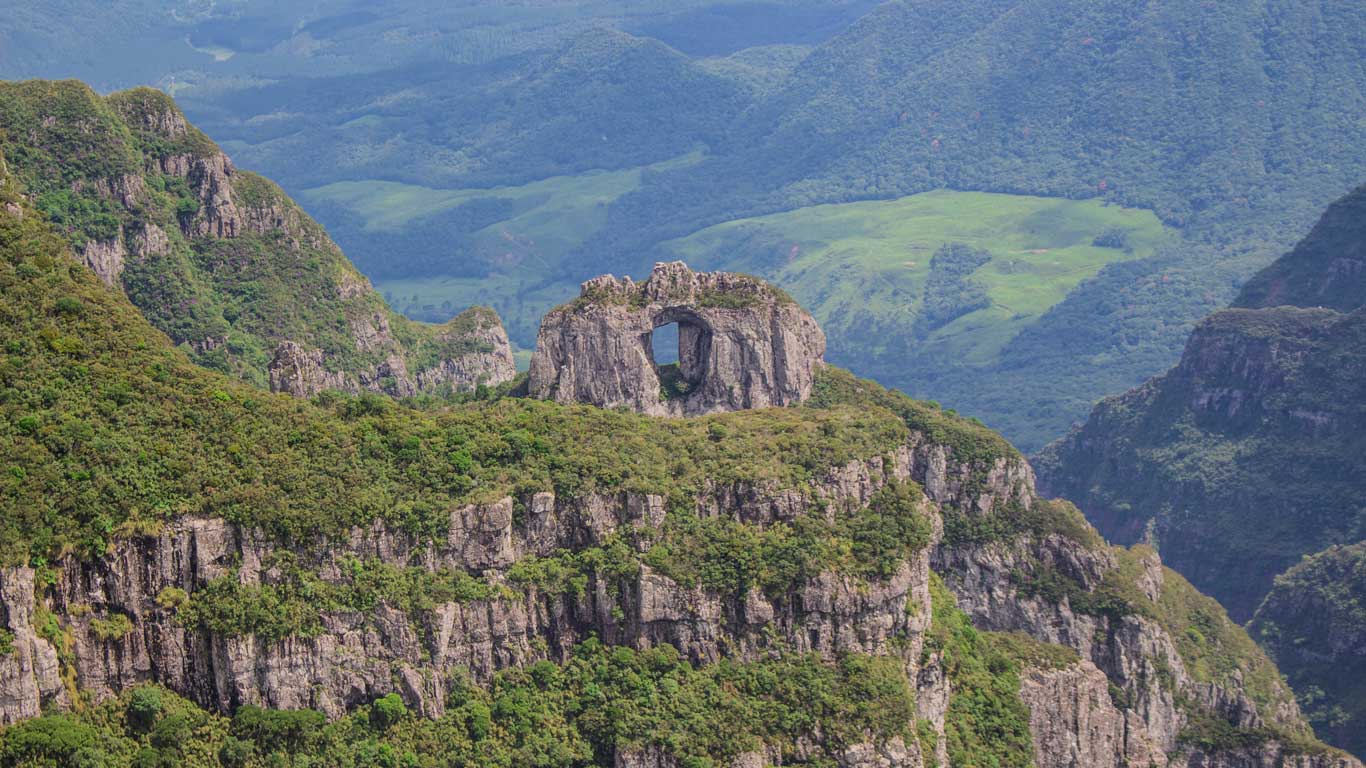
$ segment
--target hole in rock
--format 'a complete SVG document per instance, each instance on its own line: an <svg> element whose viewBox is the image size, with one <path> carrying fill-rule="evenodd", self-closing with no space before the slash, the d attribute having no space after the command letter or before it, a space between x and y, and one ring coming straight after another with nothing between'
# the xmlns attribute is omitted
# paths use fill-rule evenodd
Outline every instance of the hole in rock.
<svg viewBox="0 0 1366 768"><path fill-rule="evenodd" d="M650 353L660 380L662 398L666 400L685 397L692 392L701 384L711 343L711 332L703 325L692 321L690 317L679 317L677 312L665 312L654 321L660 324L651 331L649 341Z"/></svg>
<svg viewBox="0 0 1366 768"><path fill-rule="evenodd" d="M674 322L653 329L651 341L654 360L657 366L675 365L680 362L679 345L679 324Z"/></svg>

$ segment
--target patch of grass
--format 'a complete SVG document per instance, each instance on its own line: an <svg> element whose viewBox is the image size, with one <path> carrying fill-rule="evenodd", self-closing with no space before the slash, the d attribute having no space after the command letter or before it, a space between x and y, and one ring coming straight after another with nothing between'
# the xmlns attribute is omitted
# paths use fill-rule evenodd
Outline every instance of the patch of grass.
<svg viewBox="0 0 1366 768"><path fill-rule="evenodd" d="M933 328L922 342L969 364L988 364L1008 341L1106 264L1149 256L1171 236L1153 213L1090 201L972 192L934 191L893 200L816 206L714 226L663 246L666 251L693 264L754 272L784 287L815 315L832 339L832 355L846 362L898 352L897 339L911 333L921 309L933 255L941 246L955 243L989 252L990 260L971 271L973 281L985 290L986 304ZM1093 244L1098 237L1119 232L1126 234L1125 248Z"/></svg>

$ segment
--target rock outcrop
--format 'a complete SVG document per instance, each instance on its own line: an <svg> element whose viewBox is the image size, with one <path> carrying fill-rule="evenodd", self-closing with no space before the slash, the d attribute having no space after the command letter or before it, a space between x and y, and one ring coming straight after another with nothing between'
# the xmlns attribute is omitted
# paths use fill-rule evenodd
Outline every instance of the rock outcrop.
<svg viewBox="0 0 1366 768"><path fill-rule="evenodd" d="M382 392L397 397L410 397L423 392L472 392L482 385L494 386L511 380L516 374L510 342L496 314L489 309L475 307L458 316L436 334L431 344L441 351L431 366L412 373L386 316L377 313L353 322L352 327L358 346L368 350L386 352L384 358L368 369L346 371L329 369L324 351L289 340L280 343L268 368L271 391L287 393L299 397L310 397L328 389L353 393Z"/></svg>
<svg viewBox="0 0 1366 768"><path fill-rule="evenodd" d="M416 323L394 313L319 226L274 183L238 168L221 149L188 122L169 96L145 87L102 97L77 82L0 85L0 134L8 133L8 144L22 144L21 161L8 166L35 200L48 192L75 196L100 217L77 213L64 218L60 228L84 263L108 285L121 289L154 325L188 349L196 362L234 373L255 384L305 397L326 389L383 392L398 396L472 389L507 382L516 372L502 323L490 309L465 314L440 327ZM78 164L72 157L101 157L102 163ZM36 124L17 123L27 111L35 111ZM48 174L45 163L63 166L64 174Z"/></svg>
<svg viewBox="0 0 1366 768"><path fill-rule="evenodd" d="M599 277L583 283L580 298L549 313L543 320L530 370L529 393L534 397L565 403L587 403L603 407L624 407L646 414L680 416L797 404L809 396L816 371L823 363L825 337L813 318L780 291L755 278L737 274L692 272L683 262L657 263L649 279L638 285L629 278ZM663 368L656 363L651 342L655 328L674 323L679 327L679 364Z"/></svg>

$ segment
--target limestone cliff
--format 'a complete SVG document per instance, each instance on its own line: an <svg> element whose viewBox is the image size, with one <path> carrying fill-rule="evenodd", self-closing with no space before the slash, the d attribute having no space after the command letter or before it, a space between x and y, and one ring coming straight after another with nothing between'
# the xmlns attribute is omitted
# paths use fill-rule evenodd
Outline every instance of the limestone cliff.
<svg viewBox="0 0 1366 768"><path fill-rule="evenodd" d="M629 278L598 277L583 284L579 299L549 313L543 320L531 366L529 385L530 396L566 403L587 403L603 407L622 407L653 415L688 415L797 404L809 396L816 371L823 363L826 339L813 318L786 295L754 278L730 273L694 273L683 262L657 263L648 280L638 285ZM662 370L655 360L650 338L655 328L677 322L680 360L675 369Z"/></svg>
<svg viewBox="0 0 1366 768"><path fill-rule="evenodd" d="M951 683L926 643L933 600L931 566L942 575L974 622L983 629L1022 631L1041 641L1076 649L1081 659L1063 666L1029 666L1019 693L1030 710L1037 766L1358 766L1342 755L1298 752L1272 735L1258 748L1235 754L1188 743L1192 718L1213 717L1249 732L1301 734L1305 731L1288 690L1255 667L1236 666L1217 677L1190 670L1179 640L1155 617L1086 615L1062 600L1021 589L1033 572L1064 571L1083 595L1118 575L1121 555L1059 533L980 543L942 541L941 510L972 516L1036 505L1028 466L1016 458L983 466L957 458L952 448L915 436L890 456L852 462L797 490L753 482L716 487L692 500L697 514L769 526L866 505L888 482L911 481L927 489L922 511L935 520L935 546L912 557L889 577L865 585L835 572L820 573L776 596L754 589L732 595L681 584L643 563L632 575L593 573L581 593L518 583L513 575L527 559L600 545L623 533L645 548L665 523L665 498L631 492L566 498L543 492L451 510L447 536L431 544L377 522L288 561L336 582L357 562L374 560L475 573L503 588L496 596L445 603L415 613L382 602L373 612L325 612L317 634L269 640L211 630L178 617L198 595L226 579L247 586L289 579L280 550L264 533L214 519L189 519L169 525L156 535L122 542L97 561L62 560L52 590L35 590L33 570L13 567L0 573L0 593L18 652L0 663L0 716L5 722L31 716L43 705L62 706L75 688L100 697L152 680L224 712L245 704L322 710L336 717L393 689L429 718L443 715L451 683L463 674L487 684L499 669L563 657L585 637L638 648L670 643L695 663L760 658L780 648L834 659L845 653L895 655L916 683L919 711L942 745ZM898 740L850 747L837 760L841 766L923 766L945 763L923 744ZM1145 558L1134 581L1143 601L1162 602L1167 578L1154 556ZM33 627L33 606L61 618L67 648L56 647ZM617 765L676 766L666 751L620 752ZM736 765L778 765L778 754L752 753ZM127 633L110 635L106 622L121 615L130 618Z"/></svg>

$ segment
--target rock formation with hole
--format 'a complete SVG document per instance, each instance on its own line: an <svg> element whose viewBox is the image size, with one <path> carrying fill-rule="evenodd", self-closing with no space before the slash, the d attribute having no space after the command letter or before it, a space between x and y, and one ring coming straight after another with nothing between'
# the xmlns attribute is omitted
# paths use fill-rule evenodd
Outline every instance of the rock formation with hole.
<svg viewBox="0 0 1366 768"><path fill-rule="evenodd" d="M603 407L623 407L651 415L685 416L796 404L810 396L816 370L822 365L826 339L813 317L781 291L753 277L726 272L695 273L682 262L658 263L644 283L606 275L584 282L579 298L550 312L542 322L528 384L531 396L563 403L587 403ZM679 331L679 364L663 366L655 362L651 340L655 328L677 323Z"/></svg>

